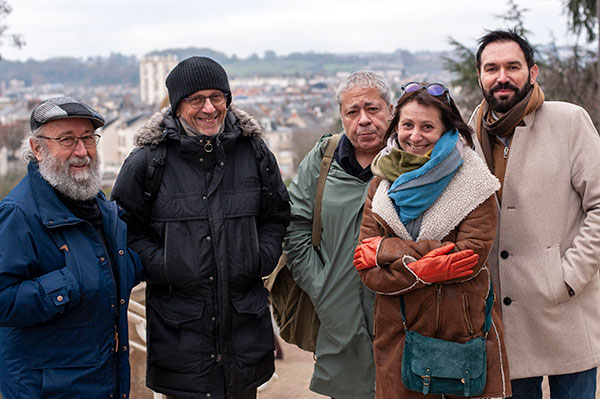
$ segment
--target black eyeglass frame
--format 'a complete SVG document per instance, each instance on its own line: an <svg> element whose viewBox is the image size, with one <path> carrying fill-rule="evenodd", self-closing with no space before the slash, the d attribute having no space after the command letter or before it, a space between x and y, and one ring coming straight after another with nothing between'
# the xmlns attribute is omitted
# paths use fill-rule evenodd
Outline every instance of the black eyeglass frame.
<svg viewBox="0 0 600 399"><path fill-rule="evenodd" d="M205 105L207 98L214 107L220 106L226 102L227 98L226 94L221 92L217 92L212 94L209 96L198 95L193 97L185 97L183 98L192 108L197 109L201 109ZM215 102L214 99L215 96L222 96L222 100ZM197 102L197 100L201 102L196 105L192 104Z"/></svg>
<svg viewBox="0 0 600 399"><path fill-rule="evenodd" d="M96 147L100 140L101 136L96 133L92 135L78 136L66 136L55 138L57 137L51 137L39 135L34 138L38 138L55 141L63 148L75 148L78 141L82 141L82 142L86 148L92 148ZM67 144L70 140L74 140L72 144ZM93 138L92 142L88 139L92 139Z"/></svg>

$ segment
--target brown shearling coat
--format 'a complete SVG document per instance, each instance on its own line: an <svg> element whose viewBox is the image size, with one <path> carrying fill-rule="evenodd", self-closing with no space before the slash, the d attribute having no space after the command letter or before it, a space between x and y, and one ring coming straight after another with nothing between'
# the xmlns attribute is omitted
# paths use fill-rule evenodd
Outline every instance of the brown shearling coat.
<svg viewBox="0 0 600 399"><path fill-rule="evenodd" d="M405 332L402 324L399 295L404 295L408 328L424 335L462 343L482 335L485 319L485 301L489 292L490 274L485 262L494 240L497 214L494 193L499 184L486 168L481 169L482 161L469 149L465 149L465 161L442 196L424 215L420 234L416 242L412 240L401 223L390 203L386 204L388 181L377 178L371 184L365 206L359 240L377 236L387 237L382 241L377 254L377 267L359 272L365 285L376 292L374 346L376 369L376 398L381 399L422 399L424 394L407 390L401 382L401 369ZM405 266L404 256L409 256L418 259L430 251L448 242L455 242L455 251L471 249L479 255L479 262L474 269L474 274L462 279L434 284L424 283ZM503 339L503 328L497 303L492 310L492 325L486 341L487 359L487 380L485 392L480 397L490 398L507 397L511 395L508 365ZM477 157L475 172L465 173L473 163L466 161L474 156ZM485 174L482 182L471 177ZM424 395L429 399L440 395ZM465 203L471 204L466 207L460 207Z"/></svg>

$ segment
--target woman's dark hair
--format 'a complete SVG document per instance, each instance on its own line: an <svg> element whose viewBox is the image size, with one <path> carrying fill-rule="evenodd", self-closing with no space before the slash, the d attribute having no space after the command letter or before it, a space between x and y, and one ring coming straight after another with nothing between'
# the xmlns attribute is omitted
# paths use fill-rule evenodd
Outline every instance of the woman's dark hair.
<svg viewBox="0 0 600 399"><path fill-rule="evenodd" d="M444 133L455 127L458 131L470 148L474 146L471 134L472 130L464 121L454 101L449 94L445 93L439 96L434 96L430 94L423 88L413 92L404 93L398 100L393 117L384 137L388 137L395 132L398 124L402 107L408 103L414 101L421 105L428 106L432 106L438 109L441 115L441 120L444 125ZM429 83L423 82L422 85L425 86Z"/></svg>

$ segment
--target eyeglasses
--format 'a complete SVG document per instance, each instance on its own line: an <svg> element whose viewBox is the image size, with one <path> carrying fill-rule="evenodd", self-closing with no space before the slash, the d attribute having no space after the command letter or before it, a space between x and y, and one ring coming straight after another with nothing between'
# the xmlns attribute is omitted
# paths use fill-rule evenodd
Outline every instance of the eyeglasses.
<svg viewBox="0 0 600 399"><path fill-rule="evenodd" d="M92 148L96 146L100 139L100 135L96 134L91 135L79 136L66 136L58 138L43 136L36 136L36 138L39 138L56 141L61 146L65 148L74 148L79 140L83 142L84 146L88 148Z"/></svg>
<svg viewBox="0 0 600 399"><path fill-rule="evenodd" d="M184 98L192 108L201 109L205 105L206 99L209 99L213 106L220 106L225 102L226 98L225 93L214 93L209 96L198 95L194 97L188 98Z"/></svg>
<svg viewBox="0 0 600 399"><path fill-rule="evenodd" d="M433 83L426 85L426 86L418 82L409 82L402 87L400 97L407 93L411 93L424 89L431 95L437 97L441 96L445 93L449 106L450 104L449 90L441 83Z"/></svg>

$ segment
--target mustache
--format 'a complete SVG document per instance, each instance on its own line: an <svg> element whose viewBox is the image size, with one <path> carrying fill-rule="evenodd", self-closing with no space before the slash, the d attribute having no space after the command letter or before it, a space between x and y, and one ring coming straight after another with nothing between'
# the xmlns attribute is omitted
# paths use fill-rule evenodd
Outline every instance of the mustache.
<svg viewBox="0 0 600 399"><path fill-rule="evenodd" d="M364 134L377 133L377 130L372 128L366 128L360 129L360 128L355 132L358 134Z"/></svg>
<svg viewBox="0 0 600 399"><path fill-rule="evenodd" d="M490 89L490 94L494 94L496 92L500 90L504 90L509 89L518 92L519 90L520 89L509 82L505 82L507 83L499 83Z"/></svg>
<svg viewBox="0 0 600 399"><path fill-rule="evenodd" d="M68 159L68 166L86 166L90 164L92 159L88 156L82 157L76 157L76 156Z"/></svg>

